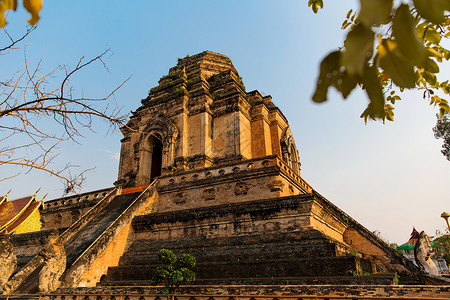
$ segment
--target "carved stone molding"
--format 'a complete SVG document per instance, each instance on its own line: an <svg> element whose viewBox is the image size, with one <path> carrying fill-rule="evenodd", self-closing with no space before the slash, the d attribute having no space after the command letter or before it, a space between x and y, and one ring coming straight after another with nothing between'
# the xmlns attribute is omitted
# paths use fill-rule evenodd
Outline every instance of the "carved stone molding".
<svg viewBox="0 0 450 300"><path fill-rule="evenodd" d="M283 132L280 142L282 153L282 158L299 176L300 174L300 167L301 165L298 152L290 127L287 127Z"/></svg>
<svg viewBox="0 0 450 300"><path fill-rule="evenodd" d="M155 118L149 122L149 126L148 124L143 131L144 133L144 137L149 137L149 135L153 135L157 134L161 137L161 141L164 146L175 143L179 133L178 129L175 126L167 117L160 115Z"/></svg>
<svg viewBox="0 0 450 300"><path fill-rule="evenodd" d="M238 182L237 182L235 186L234 193L236 196L240 196L247 195L249 188L250 190L250 186L249 184L245 182L240 181Z"/></svg>
<svg viewBox="0 0 450 300"><path fill-rule="evenodd" d="M137 184L143 184L150 183L149 172L148 167L151 163L151 154L153 150L152 139L156 139L160 141L162 145L162 157L161 166L163 170L170 170L175 168L175 162L174 160L179 132L175 125L167 118L161 115L160 115L155 118L150 120L148 125L144 129L141 134L139 141L135 146L138 151L136 167L138 175Z"/></svg>

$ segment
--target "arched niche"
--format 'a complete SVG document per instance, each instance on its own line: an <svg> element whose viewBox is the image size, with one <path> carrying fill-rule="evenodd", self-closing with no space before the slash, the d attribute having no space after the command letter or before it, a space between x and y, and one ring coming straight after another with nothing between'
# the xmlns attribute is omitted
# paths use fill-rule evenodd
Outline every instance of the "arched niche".
<svg viewBox="0 0 450 300"><path fill-rule="evenodd" d="M164 170L169 170L173 168L174 162L176 140L178 136L178 131L171 121L163 116L159 116L150 122L141 135L139 146L139 165L137 181L137 185L143 185L151 183L156 177L162 175Z"/></svg>
<svg viewBox="0 0 450 300"><path fill-rule="evenodd" d="M291 169L299 175L300 175L300 167L301 165L299 156L298 151L296 147L295 142L290 129L288 126L284 131L280 142L282 153L282 158Z"/></svg>

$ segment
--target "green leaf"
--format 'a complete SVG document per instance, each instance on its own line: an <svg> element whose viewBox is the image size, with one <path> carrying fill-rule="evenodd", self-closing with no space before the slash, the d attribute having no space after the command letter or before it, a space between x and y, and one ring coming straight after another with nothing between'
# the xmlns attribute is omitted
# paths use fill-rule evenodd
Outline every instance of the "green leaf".
<svg viewBox="0 0 450 300"><path fill-rule="evenodd" d="M445 50L443 51L445 60L449 60L450 58L450 51L447 50L447 49L443 49Z"/></svg>
<svg viewBox="0 0 450 300"><path fill-rule="evenodd" d="M409 6L403 3L397 10L396 14L394 18L392 28L394 36L396 40L398 49L403 56L414 65L422 65L427 57L427 53L426 49L423 45L423 42L417 38L416 26L416 22L414 18L410 12Z"/></svg>
<svg viewBox="0 0 450 300"><path fill-rule="evenodd" d="M392 40L388 40L384 39L378 46L378 53L379 65L385 72L392 79L394 83L400 87L407 88L411 88L415 87L416 82L414 72L414 66L408 61L399 53L396 41Z"/></svg>
<svg viewBox="0 0 450 300"><path fill-rule="evenodd" d="M317 81L316 89L313 96L313 101L319 103L323 102L327 100L327 93L330 86L334 86L342 95L346 99L353 89L355 88L358 81L357 77L349 75L343 67L342 69L339 63L342 52L336 51L331 53L326 57L322 60L320 67L320 72L319 77Z"/></svg>
<svg viewBox="0 0 450 300"><path fill-rule="evenodd" d="M309 0L308 3L308 7L311 7L314 13L316 14L318 12L319 8L323 8L323 0Z"/></svg>
<svg viewBox="0 0 450 300"><path fill-rule="evenodd" d="M158 253L158 257L160 261L167 265L171 265L171 264L175 263L176 259L176 255L170 250L166 249L160 249Z"/></svg>
<svg viewBox="0 0 450 300"><path fill-rule="evenodd" d="M444 56L447 51L448 53L448 50L444 49L442 49L442 50L444 54L444 55L435 49L433 48L427 48L428 54L430 56L436 57L438 59L442 59Z"/></svg>
<svg viewBox="0 0 450 300"><path fill-rule="evenodd" d="M3 28L7 23L4 14L7 10L16 10L17 8L17 0L0 0L0 28Z"/></svg>
<svg viewBox="0 0 450 300"><path fill-rule="evenodd" d="M168 279L169 277L169 282L174 283L174 284L178 283L183 280L183 275L181 271L180 270L176 270L170 273Z"/></svg>
<svg viewBox="0 0 450 300"><path fill-rule="evenodd" d="M340 67L339 63L341 54L339 51L334 51L327 55L322 61L320 65L320 70L316 85L316 89L312 97L313 101L317 103L321 103L327 101L327 93L329 87L335 84L336 80L336 75L339 71Z"/></svg>
<svg viewBox="0 0 450 300"><path fill-rule="evenodd" d="M427 71L423 71L421 74L424 79L431 85L436 85L437 81L437 79L435 75L434 74Z"/></svg>
<svg viewBox="0 0 450 300"><path fill-rule="evenodd" d="M346 71L340 73L335 86L336 87L338 91L340 91L344 99L346 99L351 92L356 86L358 82L356 77L354 76L349 75Z"/></svg>
<svg viewBox="0 0 450 300"><path fill-rule="evenodd" d="M396 101L400 101L401 100L400 96L392 94L386 98L386 101L391 102L393 104L395 104ZM395 94L395 91L391 91L394 92Z"/></svg>
<svg viewBox="0 0 450 300"><path fill-rule="evenodd" d="M420 16L429 21L435 24L440 24L444 23L445 19L445 10L449 8L450 2L447 0L414 0L414 5L416 9Z"/></svg>
<svg viewBox="0 0 450 300"><path fill-rule="evenodd" d="M31 25L36 25L39 20L39 14L42 8L43 4L42 0L23 0L23 5L26 10L31 14L31 19L27 20L27 22Z"/></svg>
<svg viewBox="0 0 450 300"><path fill-rule="evenodd" d="M389 105L385 105L386 119L390 121L394 121L394 111L393 113L394 107L388 104Z"/></svg>
<svg viewBox="0 0 450 300"><path fill-rule="evenodd" d="M192 268L195 266L196 262L196 258L188 254L182 254L178 260L177 262L178 266L185 268L187 267Z"/></svg>
<svg viewBox="0 0 450 300"><path fill-rule="evenodd" d="M195 279L195 273L187 268L181 268L180 270L183 276L183 280L187 282L194 281Z"/></svg>
<svg viewBox="0 0 450 300"><path fill-rule="evenodd" d="M364 75L362 78L363 87L366 91L370 100L370 103L368 107L368 116L372 118L385 118L385 99L383 93L382 87L378 77L377 68L373 66L367 66L365 69Z"/></svg>
<svg viewBox="0 0 450 300"><path fill-rule="evenodd" d="M360 23L359 23L349 32L346 39L344 43L345 48L345 52L343 52L341 59L341 64L346 67L347 72L351 75L356 75L354 74L362 75L366 64L371 57L373 53L374 37L374 32L369 28Z"/></svg>
<svg viewBox="0 0 450 300"><path fill-rule="evenodd" d="M440 103L439 106L447 111L449 111L450 110L450 106L446 103Z"/></svg>
<svg viewBox="0 0 450 300"><path fill-rule="evenodd" d="M433 27L427 27L425 30L424 39L434 44L439 44L441 40L442 37L440 33L436 31Z"/></svg>
<svg viewBox="0 0 450 300"><path fill-rule="evenodd" d="M345 21L342 23L341 29L345 29L350 23L347 22L347 20L343 20Z"/></svg>
<svg viewBox="0 0 450 300"><path fill-rule="evenodd" d="M443 58L445 58L445 60L448 60L450 56L450 51L444 48L441 48L441 53L442 51ZM442 60L443 59L439 60L442 61Z"/></svg>
<svg viewBox="0 0 450 300"><path fill-rule="evenodd" d="M416 26L417 36L421 39L425 38L424 37L425 30L428 24L428 23L429 22L425 21L421 23L420 23Z"/></svg>
<svg viewBox="0 0 450 300"><path fill-rule="evenodd" d="M351 15L353 11L354 10L350 9L347 14L346 17L347 19L350 18Z"/></svg>
<svg viewBox="0 0 450 300"><path fill-rule="evenodd" d="M390 15L393 3L393 0L360 0L361 5L361 9L358 17L359 21L368 27L374 26L378 26L382 24L387 24L390 19Z"/></svg>
<svg viewBox="0 0 450 300"><path fill-rule="evenodd" d="M423 66L426 71L433 73L439 73L439 67L437 63L432 59L431 58L427 58L425 61L425 62L424 66Z"/></svg>
<svg viewBox="0 0 450 300"><path fill-rule="evenodd" d="M440 103L442 103L443 99L442 99L438 96L437 95L433 95L430 99L430 105L434 104L433 105L435 106Z"/></svg>

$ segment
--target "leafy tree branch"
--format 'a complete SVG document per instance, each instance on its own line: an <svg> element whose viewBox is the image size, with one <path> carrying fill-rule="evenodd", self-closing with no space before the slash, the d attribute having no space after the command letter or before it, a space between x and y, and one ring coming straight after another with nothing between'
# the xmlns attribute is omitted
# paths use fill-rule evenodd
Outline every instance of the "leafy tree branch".
<svg viewBox="0 0 450 300"><path fill-rule="evenodd" d="M423 91L423 98L438 108L441 117L450 111L449 103L445 98L450 95L450 85L448 81L439 81L437 75L439 71L439 64L450 59L450 51L441 44L442 40L450 37L450 19L447 13L450 9L450 0L416 0L398 3L391 0L360 0L360 9L358 13L349 11L341 28L349 30L342 48L332 52L323 59L320 65L320 71L315 91L312 100L319 103L327 101L327 93L330 86L334 87L340 92L344 99L358 86L364 89L369 99L369 104L361 116L367 122L367 118L394 121L394 104L401 99L400 94L406 89L415 89ZM308 4L316 14L318 9L323 7L323 0L309 0Z"/></svg>

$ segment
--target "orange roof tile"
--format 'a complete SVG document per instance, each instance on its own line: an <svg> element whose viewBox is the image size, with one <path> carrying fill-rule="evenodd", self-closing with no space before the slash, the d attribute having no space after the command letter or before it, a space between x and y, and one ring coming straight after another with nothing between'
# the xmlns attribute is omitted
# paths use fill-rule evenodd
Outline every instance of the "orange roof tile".
<svg viewBox="0 0 450 300"><path fill-rule="evenodd" d="M405 243L400 246L407 245L415 245L418 239L420 234L419 233L415 228L414 226L409 240Z"/></svg>
<svg viewBox="0 0 450 300"><path fill-rule="evenodd" d="M140 186L127 188L122 189L122 190L121 194L123 195L131 193L138 192L142 191L150 185L142 185L144 186Z"/></svg>

